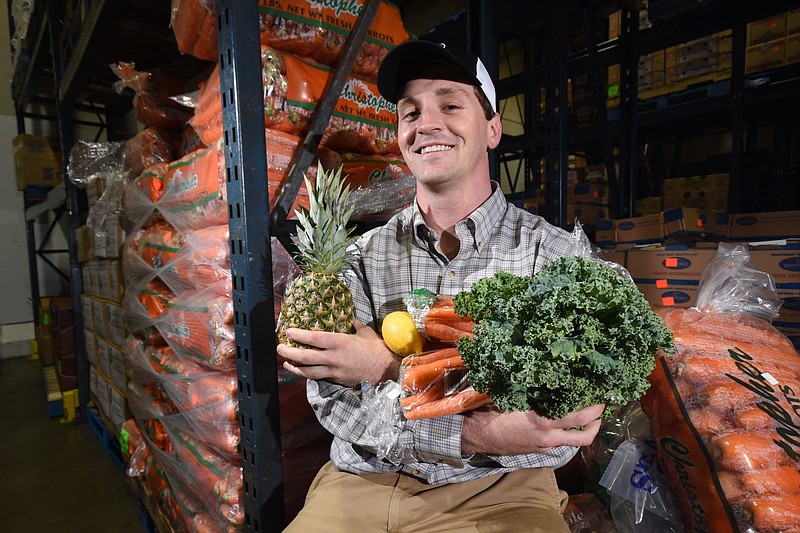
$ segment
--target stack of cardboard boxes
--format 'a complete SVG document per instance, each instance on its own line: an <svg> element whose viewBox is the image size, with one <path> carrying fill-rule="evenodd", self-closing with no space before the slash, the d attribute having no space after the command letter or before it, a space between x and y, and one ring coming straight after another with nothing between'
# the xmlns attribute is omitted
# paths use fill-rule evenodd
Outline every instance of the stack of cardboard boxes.
<svg viewBox="0 0 800 533"><path fill-rule="evenodd" d="M51 296L39 298L39 322L37 326L37 344L42 365L46 367L54 367L59 386L62 392L77 388L77 362L75 348L75 335L73 319L72 301L70 296Z"/></svg>
<svg viewBox="0 0 800 533"><path fill-rule="evenodd" d="M121 266L120 254L124 235L121 216L106 217L103 230L97 232L85 227L79 229L77 236L79 256L82 262L83 290L81 301L84 324L84 335L89 366L90 392L97 407L118 432L122 424L129 416L126 395L128 377L122 349L127 333L125 328L122 302L124 283Z"/></svg>

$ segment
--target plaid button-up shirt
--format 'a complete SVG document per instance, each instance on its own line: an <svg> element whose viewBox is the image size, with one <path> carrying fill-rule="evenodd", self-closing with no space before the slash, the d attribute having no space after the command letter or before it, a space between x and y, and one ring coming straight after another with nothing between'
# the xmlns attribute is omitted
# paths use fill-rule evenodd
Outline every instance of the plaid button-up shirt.
<svg viewBox="0 0 800 533"><path fill-rule="evenodd" d="M568 233L547 223L544 219L508 204L498 184L493 184L494 192L480 207L455 226L461 249L452 261L442 254L437 244L438 236L425 224L416 204L393 217L388 223L361 236L357 242L359 262L345 276L353 294L356 318L379 329L383 319L389 312L406 309L402 298L412 290L424 288L441 295L453 295L471 288L474 282L501 270L518 275L533 275L549 261L567 253L571 239ZM573 447L556 447L545 453L508 456L484 455L464 456L461 452L461 431L463 416L459 414L429 419L402 421L393 446L393 462L378 457L373 438L366 433L367 413L362 407L360 391L328 382L309 380L308 399L321 423L334 436L330 457L338 469L360 474L402 471L432 484L460 482L523 468L564 466L578 450Z"/></svg>

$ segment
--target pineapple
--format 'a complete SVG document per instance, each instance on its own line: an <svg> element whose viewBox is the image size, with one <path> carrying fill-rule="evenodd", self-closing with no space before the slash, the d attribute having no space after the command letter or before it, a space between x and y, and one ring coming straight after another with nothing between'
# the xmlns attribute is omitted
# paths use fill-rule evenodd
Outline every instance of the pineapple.
<svg viewBox="0 0 800 533"><path fill-rule="evenodd" d="M303 273L291 283L284 296L279 324L279 341L287 345L306 347L289 340L285 333L286 328L294 327L309 330L349 333L353 331L354 310L352 294L339 276L353 260L353 254L348 249L355 239L346 226L354 207L346 208L347 199L350 193L349 186L343 188L342 168L326 172L319 163L315 185L304 175L310 202L310 209L301 208L295 211L298 221L297 241L298 253L296 260Z"/></svg>

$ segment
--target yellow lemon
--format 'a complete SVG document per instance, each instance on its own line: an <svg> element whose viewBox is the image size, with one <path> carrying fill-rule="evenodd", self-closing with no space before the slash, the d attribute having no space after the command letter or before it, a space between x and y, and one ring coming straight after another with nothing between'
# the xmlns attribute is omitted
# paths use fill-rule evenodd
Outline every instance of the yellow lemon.
<svg viewBox="0 0 800 533"><path fill-rule="evenodd" d="M384 318L381 332L384 340L389 348L396 354L404 357L411 354L422 353L425 339L417 329L412 317L408 312L402 311L397 311L389 314Z"/></svg>

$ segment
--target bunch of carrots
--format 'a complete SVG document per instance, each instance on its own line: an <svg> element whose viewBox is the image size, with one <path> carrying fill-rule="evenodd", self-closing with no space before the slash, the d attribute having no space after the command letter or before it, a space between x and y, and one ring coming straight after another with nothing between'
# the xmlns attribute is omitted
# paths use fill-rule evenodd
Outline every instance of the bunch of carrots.
<svg viewBox="0 0 800 533"><path fill-rule="evenodd" d="M403 359L402 385L407 394L401 401L405 416L408 420L438 417L478 408L491 402L489 396L476 391L471 387L459 388L467 371L460 354L454 346L462 336L473 336L472 331L476 324L468 317L462 317L455 313L452 297L438 296L427 312L422 322L425 336L430 340L447 346L420 354L407 356Z"/></svg>

